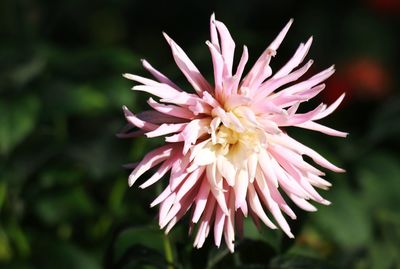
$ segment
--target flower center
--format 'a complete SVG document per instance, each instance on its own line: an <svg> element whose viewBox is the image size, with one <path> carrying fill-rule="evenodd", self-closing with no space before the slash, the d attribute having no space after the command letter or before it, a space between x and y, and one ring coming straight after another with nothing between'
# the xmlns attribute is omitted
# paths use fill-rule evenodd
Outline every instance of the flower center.
<svg viewBox="0 0 400 269"><path fill-rule="evenodd" d="M212 143L218 153L224 155L231 154L238 151L251 153L252 152L258 152L261 145L265 141L264 136L261 130L255 129L246 130L243 132L238 132L233 129L229 128L222 124L216 129L215 138Z"/></svg>

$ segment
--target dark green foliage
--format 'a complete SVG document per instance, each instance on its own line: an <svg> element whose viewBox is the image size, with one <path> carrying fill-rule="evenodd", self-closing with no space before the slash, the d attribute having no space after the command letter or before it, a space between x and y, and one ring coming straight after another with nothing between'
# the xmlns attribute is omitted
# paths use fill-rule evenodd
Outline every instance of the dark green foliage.
<svg viewBox="0 0 400 269"><path fill-rule="evenodd" d="M399 8L394 1L218 1L167 1L163 2L118 0L78 1L5 0L0 2L0 268L21 269L177 268L306 269L400 269L400 149L399 38ZM288 239L282 232L262 227L258 230L250 220L245 221L245 236L237 241L234 255L223 246L217 250L211 236L201 250L192 249L193 236L189 236L186 217L166 236L157 227L157 209L148 206L162 188L162 183L147 189L128 188L127 179L130 172L122 168L122 164L138 161L145 153L163 141L155 139L122 140L114 136L125 124L121 107L126 105L135 112L146 109L146 95L129 91L133 84L120 76L125 72L143 74L139 59L145 58L185 89L191 90L173 63L172 57L161 35L162 30L168 32L186 51L206 77L212 78L211 61L204 42L208 37L208 21L212 11L228 25L239 49L244 44L248 45L252 63L290 17L295 17L295 23L272 65L274 71L286 61L299 43L314 34L314 43L309 57L315 59L314 72L336 62L338 72L328 83L327 92L318 101L330 102L343 91L349 93L344 105L323 123L350 132L348 139L333 138L303 130L288 129L289 133L347 170L346 174L327 173L327 179L333 183L332 190L320 193L332 202L330 207L319 206L317 213L306 213L296 209L298 220L289 222L297 239ZM360 59L368 63L375 63L375 69L350 70Z"/></svg>

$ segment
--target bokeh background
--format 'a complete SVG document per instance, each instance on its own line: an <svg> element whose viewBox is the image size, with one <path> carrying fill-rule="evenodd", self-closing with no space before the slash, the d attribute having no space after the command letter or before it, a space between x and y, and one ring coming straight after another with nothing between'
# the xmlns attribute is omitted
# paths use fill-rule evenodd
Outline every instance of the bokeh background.
<svg viewBox="0 0 400 269"><path fill-rule="evenodd" d="M396 0L332 1L255 1L165 1L103 0L93 1L71 0L1 0L0 8L0 268L32 269L165 268L241 268L302 269L322 268L391 269L400 268L400 93L399 89L400 31L400 2ZM191 248L193 238L187 236L187 223L184 219L167 238L157 229L156 210L148 206L162 186L152 187L144 191L127 186L128 170L122 169L122 164L137 161L161 140L119 139L114 135L126 124L120 107L124 104L137 113L145 107L146 96L129 91L133 84L120 76L125 72L145 74L139 60L144 58L181 85L188 86L174 63L160 31L165 31L180 44L207 77L212 78L211 62L205 42L209 37L209 17L213 11L230 29L239 49L245 43L249 48L251 62L255 60L288 20L293 17L295 22L272 65L275 70L288 59L300 43L313 34L314 42L308 57L315 60L313 73L336 63L337 73L327 81L327 88L316 101L330 103L344 91L348 93L345 102L335 114L322 122L351 134L347 139L334 138L303 130L287 130L294 136L347 170L346 174L326 174L333 186L329 192L321 191L333 204L314 213L306 213L296 210L300 220L290 223L297 237L293 240L287 239L281 232L262 229L259 233L251 223L246 223L246 236L238 241L235 254L229 254L225 247L214 248L211 237L200 251Z"/></svg>

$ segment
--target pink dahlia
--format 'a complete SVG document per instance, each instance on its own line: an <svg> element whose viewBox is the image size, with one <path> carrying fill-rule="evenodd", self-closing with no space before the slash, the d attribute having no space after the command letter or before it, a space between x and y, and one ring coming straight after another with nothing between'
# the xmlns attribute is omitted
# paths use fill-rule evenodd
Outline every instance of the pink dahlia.
<svg viewBox="0 0 400 269"><path fill-rule="evenodd" d="M303 81L297 81L312 66L312 60L297 68L305 57L312 43L312 37L305 43L301 43L292 58L274 74L269 64L292 24L291 19L262 54L247 74L243 75L248 58L248 51L245 45L239 63L234 71L233 64L235 44L226 26L212 15L210 23L211 38L206 43L210 51L214 70L214 84L209 84L185 53L168 35L163 34L171 48L174 60L193 88L194 92L184 91L143 59L143 67L149 71L155 80L129 74L123 76L140 84L132 89L153 94L157 99L149 98L148 103L151 109L135 115L124 106L123 110L130 127L120 136L133 137L143 135L150 137L165 136L165 145L150 152L137 164L129 177L129 186L133 185L140 176L153 167L158 167L154 174L139 187L145 188L157 182L169 172L169 181L163 192L151 203L151 207L159 205L159 225L168 232L190 209L190 232L197 231L193 246L201 248L212 229L215 243L219 247L223 235L230 252L234 251L235 231L242 232L244 218L249 215L257 224L259 220L272 229L281 228L290 238L294 237L283 213L293 219L297 217L283 197L281 191L297 206L307 211L316 211L310 200L326 205L330 203L320 196L314 187L325 189L332 185L321 177L325 174L304 160L302 155L307 155L318 165L336 172L344 172L315 151L292 138L283 129L292 126L317 131L333 136L345 137L346 133L329 128L316 122L332 113L344 99L344 94L329 106L322 104L307 113L298 113L299 105L320 93L326 86L321 83L335 72L333 66Z"/></svg>

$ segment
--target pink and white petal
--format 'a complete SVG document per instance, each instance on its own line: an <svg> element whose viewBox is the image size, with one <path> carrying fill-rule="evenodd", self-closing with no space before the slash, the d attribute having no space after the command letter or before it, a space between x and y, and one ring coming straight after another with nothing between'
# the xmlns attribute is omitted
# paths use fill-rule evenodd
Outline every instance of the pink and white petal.
<svg viewBox="0 0 400 269"><path fill-rule="evenodd" d="M228 215L228 209L224 194L222 177L218 172L216 168L216 164L214 163L212 164L207 166L206 170L207 178L209 182L211 191L217 201L219 206L224 213L224 214Z"/></svg>
<svg viewBox="0 0 400 269"><path fill-rule="evenodd" d="M215 245L219 248L221 241L224 227L225 221L227 217L225 213L222 211L221 207L217 206L216 209L214 227L214 239Z"/></svg>
<svg viewBox="0 0 400 269"><path fill-rule="evenodd" d="M198 234L196 237L195 242L195 246L196 244L197 248L201 248L203 245L207 236L208 236L209 231L214 213L215 209L215 205L216 199L215 201L214 197L210 197L210 199L207 203L206 209L205 210L204 215L201 221L201 225L199 229Z"/></svg>
<svg viewBox="0 0 400 269"><path fill-rule="evenodd" d="M234 192L230 192L228 201L229 207L229 213L226 219L224 227L224 236L225 242L227 246L231 253L235 252L234 251L234 242L235 236L234 221L235 211L234 207L235 205L235 201Z"/></svg>
<svg viewBox="0 0 400 269"><path fill-rule="evenodd" d="M160 205L159 214L159 225L162 226L162 224L166 222L166 218L170 210L174 203L176 195L177 194L173 193L165 199Z"/></svg>
<svg viewBox="0 0 400 269"><path fill-rule="evenodd" d="M203 91L212 92L212 88L209 84L201 74L197 68L188 57L185 53L167 34L163 33L165 38L169 44L171 48L175 62L197 93L201 95Z"/></svg>
<svg viewBox="0 0 400 269"><path fill-rule="evenodd" d="M286 76L303 61L308 52L310 47L312 43L313 38L311 36L306 43L306 44L301 43L299 47L296 51L292 58L278 71L277 71L273 77L274 79L279 78Z"/></svg>
<svg viewBox="0 0 400 269"><path fill-rule="evenodd" d="M346 171L338 167L331 163L314 150L297 141L289 136L285 134L280 135L282 136L277 136L275 137L276 141L278 141L283 145L296 151L300 153L300 154L304 154L312 158L314 162L315 162L321 166L331 170L335 172L342 172Z"/></svg>
<svg viewBox="0 0 400 269"><path fill-rule="evenodd" d="M228 73L228 77L232 75L232 68L234 56L235 44L227 28L222 22L218 21L215 22L220 37L221 43L221 50L224 61L226 64Z"/></svg>
<svg viewBox="0 0 400 269"><path fill-rule="evenodd" d="M246 205L246 200L247 190L249 182L247 167L244 167L237 172L235 186L234 184L235 198L235 210L239 209L237 208L241 208Z"/></svg>
<svg viewBox="0 0 400 269"><path fill-rule="evenodd" d="M180 92L166 84L163 84L159 83L159 84L155 86L143 85L137 85L133 87L132 86L132 90L137 91L147 92L148 93L163 99L173 99L180 95L185 94L184 92Z"/></svg>
<svg viewBox="0 0 400 269"><path fill-rule="evenodd" d="M210 191L210 187L206 177L204 177L196 197L196 205L193 213L192 220L193 223L197 223L202 215L207 204L209 200L208 198L212 196L213 195L209 195Z"/></svg>
<svg viewBox="0 0 400 269"><path fill-rule="evenodd" d="M201 181L200 178L202 178L205 169L204 165L203 167L200 167L194 171L190 173L188 177L186 178L181 186L177 192L176 198L175 202L177 202L183 198L193 187L194 186Z"/></svg>
<svg viewBox="0 0 400 269"><path fill-rule="evenodd" d="M168 197L172 194L172 192L168 185L163 191L150 205L150 207L153 207L164 201L164 200Z"/></svg>
<svg viewBox="0 0 400 269"><path fill-rule="evenodd" d="M277 202L272 198L268 187L263 189L259 189L257 192L260 196L263 201L263 202L268 208L281 228L290 238L294 238L294 236L291 232L289 225L283 215Z"/></svg>
<svg viewBox="0 0 400 269"><path fill-rule="evenodd" d="M289 74L283 77L279 78L272 78L266 81L262 84L261 84L259 89L256 95L255 94L255 98L261 98L266 97L272 93L274 91L280 87L291 82L295 81L305 74L309 69L313 63L313 60L309 60L304 66Z"/></svg>
<svg viewBox="0 0 400 269"><path fill-rule="evenodd" d="M319 84L324 81L332 75L335 71L334 66L332 66L328 68L315 75L307 80L296 84L285 89L276 94L280 95L278 96L285 95L293 95L295 94L311 88Z"/></svg>
<svg viewBox="0 0 400 269"><path fill-rule="evenodd" d="M194 117L193 113L189 110L186 108L178 106L161 104L157 102L153 99L149 98L147 102L153 109L161 113L175 117L186 119L193 119Z"/></svg>
<svg viewBox="0 0 400 269"><path fill-rule="evenodd" d="M220 47L219 42L217 30L215 23L215 15L214 12L211 16L210 21L210 33L211 43L216 47L218 51L220 51Z"/></svg>
<svg viewBox="0 0 400 269"><path fill-rule="evenodd" d="M197 139L198 139L209 131L207 129L211 122L212 121L208 118L204 118L202 119L196 119L191 121L185 128L182 132L181 135L183 136L184 140L183 154L186 154L192 146L192 145L196 143Z"/></svg>
<svg viewBox="0 0 400 269"><path fill-rule="evenodd" d="M343 100L345 96L345 93L343 93L339 98L326 109L322 112L316 117L315 116L313 120L318 120L323 118L329 115L336 110Z"/></svg>
<svg viewBox="0 0 400 269"><path fill-rule="evenodd" d="M158 125L147 122L142 120L137 117L125 106L123 106L123 110L126 118L128 121L128 122L137 127L146 131L151 131L159 127L158 126Z"/></svg>
<svg viewBox="0 0 400 269"><path fill-rule="evenodd" d="M277 229L277 228L267 216L265 213L257 194L253 184L249 184L248 193L248 200L251 208L254 213L263 221L265 225L272 229Z"/></svg>
<svg viewBox="0 0 400 269"><path fill-rule="evenodd" d="M290 19L289 21L281 31L275 39L268 47L271 49L276 51L279 47L285 37L291 26L293 22L293 19Z"/></svg>
<svg viewBox="0 0 400 269"><path fill-rule="evenodd" d="M236 94L238 89L245 66L248 60L249 55L248 54L248 50L246 46L243 46L243 50L241 58L237 67L236 74L235 72L234 78L233 76L234 81L232 84L230 91L231 94Z"/></svg>
<svg viewBox="0 0 400 269"><path fill-rule="evenodd" d="M145 182L139 186L139 187L143 189L155 183L159 180L171 169L174 162L176 161L177 157L172 154L171 154L173 157L169 159L167 159L153 175Z"/></svg>
<svg viewBox="0 0 400 269"><path fill-rule="evenodd" d="M348 133L336 130L331 128L312 121L308 121L303 123L294 125L294 126L306 129L317 131L328 135L341 137L345 137L349 134Z"/></svg>
<svg viewBox="0 0 400 269"><path fill-rule="evenodd" d="M138 165L132 172L129 177L128 182L129 180L129 186L132 186L138 178L148 170L163 161L164 161L170 157L173 149L173 146L169 145L165 145L152 151L148 153Z"/></svg>
<svg viewBox="0 0 400 269"><path fill-rule="evenodd" d="M224 60L219 52L211 42L207 41L206 40L206 44L209 48L212 58L214 74L214 87L215 95L218 100L222 100L223 80L224 64Z"/></svg>
<svg viewBox="0 0 400 269"><path fill-rule="evenodd" d="M148 71L161 83L167 84L168 85L177 90L182 91L179 87L163 74L159 71L152 67L150 63L143 59L141 60L144 68Z"/></svg>
<svg viewBox="0 0 400 269"><path fill-rule="evenodd" d="M291 193L292 194L288 194L289 198L300 208L306 211L313 212L317 211L316 207L314 206L304 199L297 196Z"/></svg>
<svg viewBox="0 0 400 269"><path fill-rule="evenodd" d="M156 129L152 131L146 133L146 136L150 138L154 137L161 136L168 134L179 132L183 130L188 124L189 123L179 123L177 124L163 124L161 125Z"/></svg>

